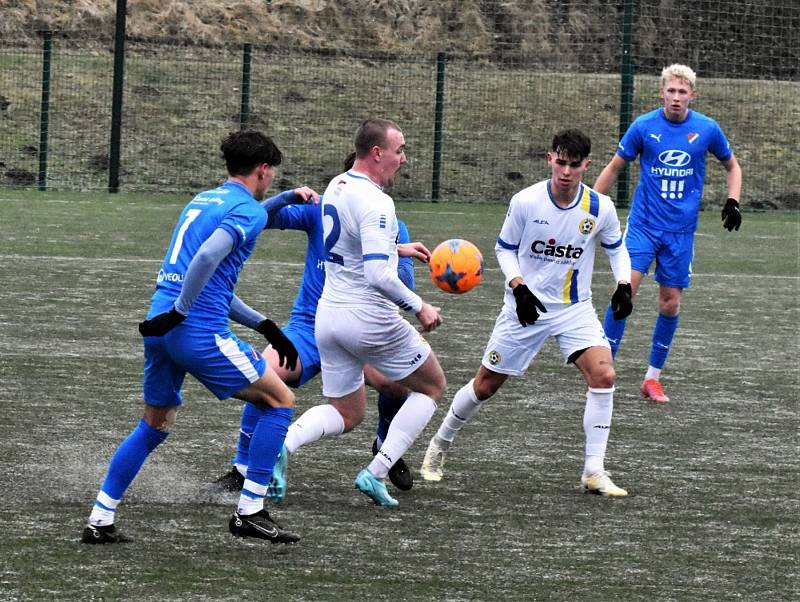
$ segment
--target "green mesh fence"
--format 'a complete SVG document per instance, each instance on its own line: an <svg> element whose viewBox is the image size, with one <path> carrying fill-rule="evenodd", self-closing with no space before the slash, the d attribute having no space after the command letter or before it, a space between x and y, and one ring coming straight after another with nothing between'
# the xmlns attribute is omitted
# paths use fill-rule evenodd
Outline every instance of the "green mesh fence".
<svg viewBox="0 0 800 602"><path fill-rule="evenodd" d="M243 42L203 47L169 40L127 40L121 138L120 191L191 192L223 179L218 142L228 132L244 124L270 133L285 153L277 189L306 183L321 190L340 169L359 121L374 114L397 120L407 137L409 162L391 191L396 200L430 200L435 188L441 201L504 202L517 190L546 176L544 156L556 129L578 126L592 137L594 162L590 182L613 155L619 137L624 3L590 2L579 9L570 2L522 2L532 13L508 13L509 2L485 2L480 25L487 42L466 47L465 20L454 15L434 44L396 42L397 50L365 48L376 40L346 36L303 45L253 38L248 82L242 80ZM728 135L744 172L743 203L753 208L800 207L800 4L784 2L741 3L720 0L688 3L649 0L631 2L633 117L658 106L658 74L664 65L677 61L691 65L699 75L699 92L694 108L716 119ZM53 32L48 109L42 113L43 42L33 34L19 41L0 40L0 186L39 187L40 165L46 165L46 189L103 190L108 189L113 68L113 30L79 35ZM718 206L725 198L724 172L710 157L704 204ZM434 168L437 58L445 56L441 120L441 162ZM242 85L249 86L246 114L242 115ZM383 46L391 46L392 24L388 23ZM636 164L632 164L631 187L636 183ZM41 142L44 129L47 142L45 157ZM534 18L539 9L547 18Z"/></svg>

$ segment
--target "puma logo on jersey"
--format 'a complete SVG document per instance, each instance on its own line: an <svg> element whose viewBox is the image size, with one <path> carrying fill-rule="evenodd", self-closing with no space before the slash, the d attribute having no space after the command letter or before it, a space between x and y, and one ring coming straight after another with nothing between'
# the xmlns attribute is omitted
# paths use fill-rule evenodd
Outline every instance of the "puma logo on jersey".
<svg viewBox="0 0 800 602"><path fill-rule="evenodd" d="M650 137L654 139L658 142L660 143L660 139L662 134L655 134L651 133L650 136Z"/></svg>

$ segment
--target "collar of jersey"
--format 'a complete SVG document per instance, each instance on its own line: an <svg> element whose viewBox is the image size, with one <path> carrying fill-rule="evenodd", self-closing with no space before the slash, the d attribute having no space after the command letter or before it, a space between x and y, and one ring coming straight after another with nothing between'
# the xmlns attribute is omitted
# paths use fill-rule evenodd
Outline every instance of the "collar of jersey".
<svg viewBox="0 0 800 602"><path fill-rule="evenodd" d="M557 209L566 211L571 209L577 205L580 201L582 197L585 185L581 183L576 196L573 201L569 206L565 207L561 207L555 200L552 195L551 186L550 188L551 179L546 180L546 186L549 198L551 202Z"/></svg>
<svg viewBox="0 0 800 602"><path fill-rule="evenodd" d="M662 120L672 127L679 127L684 125L688 123L691 118L693 113L692 109L688 109L685 119L680 122L673 122L669 120L666 116L664 112L664 108L662 107L658 110Z"/></svg>
<svg viewBox="0 0 800 602"><path fill-rule="evenodd" d="M248 188L242 184L238 182L230 180L227 180L221 187L237 187L241 189L251 198L254 198L252 194Z"/></svg>
<svg viewBox="0 0 800 602"><path fill-rule="evenodd" d="M367 181L382 191L384 189L378 185L367 176L358 172L350 170L346 174L352 178L365 180Z"/></svg>

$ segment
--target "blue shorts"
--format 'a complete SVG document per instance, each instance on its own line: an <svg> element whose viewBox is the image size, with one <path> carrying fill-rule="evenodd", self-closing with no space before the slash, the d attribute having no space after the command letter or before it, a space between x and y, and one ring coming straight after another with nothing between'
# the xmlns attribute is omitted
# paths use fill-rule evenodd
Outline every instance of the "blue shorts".
<svg viewBox="0 0 800 602"><path fill-rule="evenodd" d="M642 226L628 224L624 236L624 241L630 256L633 269L643 274L647 274L651 265L655 259L656 265L654 280L661 285L673 288L686 289L690 286L694 248L694 232L681 233L658 230Z"/></svg>
<svg viewBox="0 0 800 602"><path fill-rule="evenodd" d="M296 388L301 386L319 374L321 369L320 357L315 338L314 331L314 324L299 320L291 321L282 328L282 331L293 344L298 353L302 366L302 371L300 377L297 381L286 383L291 387Z"/></svg>
<svg viewBox="0 0 800 602"><path fill-rule="evenodd" d="M228 329L218 332L198 328L183 324L178 326L162 337L144 337L144 366L143 395L145 403L155 406L179 406L182 401L181 388L187 372L197 379L219 399L226 399L260 378L267 368L266 360L251 345L239 339Z"/></svg>

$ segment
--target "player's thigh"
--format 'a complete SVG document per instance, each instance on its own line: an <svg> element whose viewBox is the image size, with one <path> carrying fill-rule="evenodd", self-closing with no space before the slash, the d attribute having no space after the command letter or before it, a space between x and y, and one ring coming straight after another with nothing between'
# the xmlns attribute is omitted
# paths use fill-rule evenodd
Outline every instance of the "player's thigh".
<svg viewBox="0 0 800 602"><path fill-rule="evenodd" d="M624 235L624 244L630 256L632 269L644 275L648 274L651 265L656 258L661 243L660 236L661 232L629 224Z"/></svg>
<svg viewBox="0 0 800 602"><path fill-rule="evenodd" d="M524 373L545 342L551 336L549 321L541 318L536 323L523 327L515 315L501 311L496 321L488 342L485 347L481 363L491 372L512 376L519 376Z"/></svg>
<svg viewBox="0 0 800 602"><path fill-rule="evenodd" d="M692 266L694 251L694 233L665 233L665 243L659 250L655 275L656 282L665 287L680 289L689 288L691 282Z"/></svg>
<svg viewBox="0 0 800 602"><path fill-rule="evenodd" d="M372 366L368 364L363 367L364 376L366 384L373 388L379 393L393 399L401 399L405 397L408 391L403 385L388 378Z"/></svg>
<svg viewBox="0 0 800 602"><path fill-rule="evenodd" d="M443 394L446 387L446 379L435 353L430 352L422 364L415 370L404 378L399 381L404 386L413 391L421 393L437 401Z"/></svg>
<svg viewBox="0 0 800 602"><path fill-rule="evenodd" d="M182 328L180 332L181 336L170 338L171 333L166 334L172 359L198 380L219 399L226 399L259 380L268 368L264 357L248 343L239 339L228 328L218 332L212 330L196 328Z"/></svg>
<svg viewBox="0 0 800 602"><path fill-rule="evenodd" d="M233 394L235 398L250 402L262 407L267 406L277 408L291 408L294 404L294 395L287 385L283 381L274 370L266 369L259 379Z"/></svg>
<svg viewBox="0 0 800 602"><path fill-rule="evenodd" d="M293 344L298 354L298 368L282 379L291 387L300 387L320 373L321 368L320 357L315 337L314 324L301 321L291 321L281 330Z"/></svg>
<svg viewBox="0 0 800 602"><path fill-rule="evenodd" d="M350 320L347 312L340 312L324 307L318 308L315 330L315 336L320 357L323 393L327 398L340 398L352 393L364 384L363 361L351 351L353 329L358 326Z"/></svg>
<svg viewBox="0 0 800 602"><path fill-rule="evenodd" d="M427 361L432 354L430 346L418 331L409 322L395 313L377 320L363 320L358 331L354 333L352 350L364 363L371 365L390 380L401 382L407 377L420 369ZM437 378L437 371L442 372L437 360L426 366L426 375Z"/></svg>
<svg viewBox="0 0 800 602"><path fill-rule="evenodd" d="M570 306L558 313L553 324L553 332L566 364L570 361L577 352L594 347L604 348L610 351L610 346L606 338L601 324L591 303L587 301Z"/></svg>
<svg viewBox="0 0 800 602"><path fill-rule="evenodd" d="M182 385L184 381L186 372L183 366L175 362L169 352L166 337L144 337L144 346L143 398L146 404L155 407L176 407L182 404Z"/></svg>

